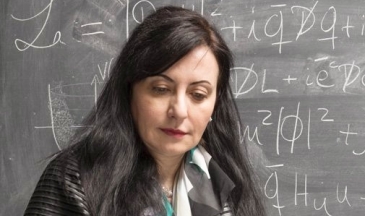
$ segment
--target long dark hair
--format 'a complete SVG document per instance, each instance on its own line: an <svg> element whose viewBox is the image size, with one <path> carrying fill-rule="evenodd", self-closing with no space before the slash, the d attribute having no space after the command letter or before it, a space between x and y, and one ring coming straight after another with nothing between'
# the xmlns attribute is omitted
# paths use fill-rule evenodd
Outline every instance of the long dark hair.
<svg viewBox="0 0 365 216"><path fill-rule="evenodd" d="M229 199L234 215L250 215L260 216L264 215L264 208L255 182L245 146L240 143L238 127L240 123L238 111L234 101L229 83L230 69L233 65L231 52L215 28L208 23L202 16L195 12L186 9L175 7L162 7L146 18L143 23L135 28L130 38L125 45L114 65L109 79L99 97L97 104L84 122L88 126L79 130L72 140L72 145L58 156L66 158L71 154L78 158L82 182L89 207L93 215L139 215L147 208L156 212L163 213L162 192L158 182L158 175L156 162L145 148L134 125L131 113L131 91L133 84L150 76L156 75L163 72L192 50L200 45L208 46L215 56L219 66L219 73L217 99L212 117L213 121L209 123L203 135L203 139L207 150L226 173L234 182L236 186Z"/></svg>

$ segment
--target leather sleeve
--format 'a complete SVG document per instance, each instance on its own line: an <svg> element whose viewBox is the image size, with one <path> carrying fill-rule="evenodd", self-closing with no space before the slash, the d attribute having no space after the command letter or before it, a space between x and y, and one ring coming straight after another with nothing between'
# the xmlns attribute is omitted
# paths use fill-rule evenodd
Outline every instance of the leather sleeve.
<svg viewBox="0 0 365 216"><path fill-rule="evenodd" d="M41 177L29 202L24 215L28 216L35 215L49 216L74 215L78 215L83 216L90 215L85 198L85 194L82 187L77 161L73 158L69 158L66 162L62 161L57 159L52 160L45 170Z"/></svg>

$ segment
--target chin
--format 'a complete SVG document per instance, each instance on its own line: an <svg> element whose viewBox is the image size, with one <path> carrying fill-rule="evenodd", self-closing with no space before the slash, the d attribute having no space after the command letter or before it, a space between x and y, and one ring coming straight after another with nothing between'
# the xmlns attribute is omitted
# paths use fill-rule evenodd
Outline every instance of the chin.
<svg viewBox="0 0 365 216"><path fill-rule="evenodd" d="M164 149L164 153L167 155L176 156L185 154L187 152L195 146L179 146L175 144L173 144L167 148Z"/></svg>

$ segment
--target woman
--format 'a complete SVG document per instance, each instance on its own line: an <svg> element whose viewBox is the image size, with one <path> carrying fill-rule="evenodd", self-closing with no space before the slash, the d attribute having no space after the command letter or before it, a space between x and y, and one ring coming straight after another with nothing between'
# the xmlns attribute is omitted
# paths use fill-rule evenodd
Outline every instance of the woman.
<svg viewBox="0 0 365 216"><path fill-rule="evenodd" d="M248 160L246 149L239 141L239 115L232 96L229 81L232 56L224 41L214 28L199 14L185 9L174 7L163 7L148 17L134 31L122 51L100 96L96 107L84 123L91 127L86 127L77 132L70 147L62 151L48 166L41 178L26 210L26 214L61 215L166 215L186 216L193 215L237 215L260 216L265 214Z"/></svg>

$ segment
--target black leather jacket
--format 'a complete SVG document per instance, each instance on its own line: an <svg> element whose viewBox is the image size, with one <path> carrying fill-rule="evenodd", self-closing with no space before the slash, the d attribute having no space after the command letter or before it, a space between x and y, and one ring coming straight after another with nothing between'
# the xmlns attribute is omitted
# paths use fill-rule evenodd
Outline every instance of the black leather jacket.
<svg viewBox="0 0 365 216"><path fill-rule="evenodd" d="M52 160L43 173L37 185L25 212L26 216L36 215L53 216L59 216L63 215L68 216L75 215L86 216L90 215L85 198L85 195L81 185L81 181L77 162L74 158L70 158L67 162L67 164L58 160ZM64 169L66 176L62 178L63 169Z"/></svg>
<svg viewBox="0 0 365 216"><path fill-rule="evenodd" d="M51 161L45 170L40 179L30 200L25 213L26 216L36 215L49 216L90 216L91 214L81 181L79 168L77 159L74 157L68 157L66 162L62 161L57 158ZM216 191L219 191L219 195L222 208L219 210L215 210L210 207L208 203L199 203L199 198L193 196L201 194L209 200L214 196L212 191L207 191L204 187L196 185L209 185L210 179L203 179L193 174L197 169L187 161L185 168L192 184L197 186L191 190L190 204L193 216L206 216L210 215L219 216L232 216L231 210L225 201L234 186L231 181L212 159L209 165L209 172L214 180L212 183Z"/></svg>

